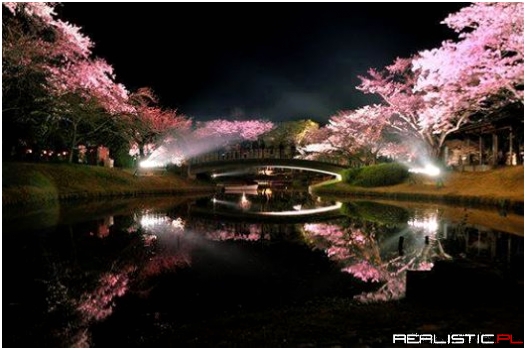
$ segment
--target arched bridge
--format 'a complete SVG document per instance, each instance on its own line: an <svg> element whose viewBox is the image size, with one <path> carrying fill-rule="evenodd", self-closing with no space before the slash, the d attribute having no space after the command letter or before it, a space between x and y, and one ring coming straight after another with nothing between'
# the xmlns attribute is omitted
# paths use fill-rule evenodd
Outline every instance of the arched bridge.
<svg viewBox="0 0 526 350"><path fill-rule="evenodd" d="M188 175L193 176L204 173L214 173L230 171L238 169L269 167L291 169L309 171L331 175L336 177L337 180L341 180L340 172L347 168L336 164L317 161L298 159L287 159L257 158L251 158L247 159L241 159L219 160L206 162L192 163L188 170Z"/></svg>

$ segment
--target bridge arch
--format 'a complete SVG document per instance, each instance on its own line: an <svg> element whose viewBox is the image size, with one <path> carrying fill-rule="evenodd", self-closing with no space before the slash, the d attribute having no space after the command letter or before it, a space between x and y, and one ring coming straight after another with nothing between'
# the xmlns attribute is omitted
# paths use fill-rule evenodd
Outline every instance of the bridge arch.
<svg viewBox="0 0 526 350"><path fill-rule="evenodd" d="M346 168L337 164L309 160L297 159L280 159L265 158L261 159L241 159L217 161L197 163L191 163L188 169L188 174L191 178L198 174L220 172L238 169L269 167L291 169L308 171L320 173L334 176L340 182L342 179L340 172Z"/></svg>

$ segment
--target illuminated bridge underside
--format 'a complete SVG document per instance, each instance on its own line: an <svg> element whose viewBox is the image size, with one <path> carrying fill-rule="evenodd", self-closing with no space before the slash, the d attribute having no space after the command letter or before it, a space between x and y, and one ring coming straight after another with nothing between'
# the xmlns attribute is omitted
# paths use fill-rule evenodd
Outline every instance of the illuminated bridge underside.
<svg viewBox="0 0 526 350"><path fill-rule="evenodd" d="M335 176L337 180L341 180L340 172L346 168L335 164L333 164L315 161L295 159L240 159L236 160L231 160L219 161L196 164L192 164L189 170L189 175L194 175L202 173L215 173L239 169L270 167L309 171Z"/></svg>

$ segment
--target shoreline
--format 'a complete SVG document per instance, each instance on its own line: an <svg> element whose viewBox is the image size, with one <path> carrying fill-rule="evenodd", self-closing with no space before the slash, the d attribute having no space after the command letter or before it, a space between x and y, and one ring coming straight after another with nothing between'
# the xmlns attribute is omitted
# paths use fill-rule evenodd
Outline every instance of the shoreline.
<svg viewBox="0 0 526 350"><path fill-rule="evenodd" d="M414 175L407 181L398 185L369 188L352 186L343 182L337 182L331 181L311 186L312 193L321 196L326 196L340 200L347 200L351 197L374 199L384 199L402 201L429 202L497 210L503 213L510 212L524 216L524 166L502 168L484 172L445 172L440 180L420 175Z"/></svg>
<svg viewBox="0 0 526 350"><path fill-rule="evenodd" d="M135 176L129 171L125 169L70 164L32 163L2 163L3 182L2 187L2 207L42 204L54 202L69 202L87 200L197 194L213 194L216 189L214 185L187 179L180 175L172 173L154 176ZM524 215L524 166L507 169L500 169L484 173L449 173L445 177L443 186L437 187L432 180L419 178L414 182L392 186L371 188L354 187L341 182L330 181L309 186L309 192L321 196L329 197L344 201L354 197L370 199L386 199L400 201L430 202L484 208Z"/></svg>
<svg viewBox="0 0 526 350"><path fill-rule="evenodd" d="M28 198L23 198L19 200L15 199L11 195L6 199L3 195L2 202L2 206L30 206L38 204L48 204L58 202L72 202L91 200L95 201L105 199L119 199L164 196L182 195L203 194L214 194L215 188L211 187L206 187L190 187L183 189L157 189L133 191L114 192L110 191L94 192L87 192L89 191L63 193L55 195L49 194L40 194L32 195Z"/></svg>
<svg viewBox="0 0 526 350"><path fill-rule="evenodd" d="M373 190L369 190L361 188L348 189L334 188L328 188L318 187L312 192L317 195L342 200L347 200L351 197L362 199L385 199L397 201L410 201L426 203L434 203L465 206L475 208L492 209L522 215L524 214L524 201L519 201L506 198L501 198L477 196L442 194L438 193L434 194L414 192L413 193L399 192L384 192L377 189Z"/></svg>
<svg viewBox="0 0 526 350"><path fill-rule="evenodd" d="M162 175L144 176L135 176L128 170L124 169L72 164L32 163L2 163L2 173L3 177L2 190L2 207L32 205L91 200L177 195L185 195L201 193L214 193L215 186L186 179L176 174L166 173Z"/></svg>

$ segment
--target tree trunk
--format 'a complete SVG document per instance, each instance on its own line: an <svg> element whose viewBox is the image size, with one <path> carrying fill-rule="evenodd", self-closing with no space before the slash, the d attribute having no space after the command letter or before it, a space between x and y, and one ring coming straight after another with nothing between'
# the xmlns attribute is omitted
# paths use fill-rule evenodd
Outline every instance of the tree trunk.
<svg viewBox="0 0 526 350"><path fill-rule="evenodd" d="M375 152L371 151L370 153L371 157L371 165L376 165L377 163L377 153L379 152Z"/></svg>
<svg viewBox="0 0 526 350"><path fill-rule="evenodd" d="M74 151L77 141L77 125L75 122L73 125L73 133L70 146L68 161L70 164L73 162L73 155Z"/></svg>

